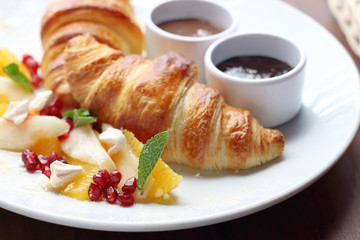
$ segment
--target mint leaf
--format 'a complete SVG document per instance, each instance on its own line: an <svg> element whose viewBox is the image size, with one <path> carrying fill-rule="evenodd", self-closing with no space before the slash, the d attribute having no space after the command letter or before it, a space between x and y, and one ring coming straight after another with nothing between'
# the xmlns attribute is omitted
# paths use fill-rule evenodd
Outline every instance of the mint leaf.
<svg viewBox="0 0 360 240"><path fill-rule="evenodd" d="M165 146L168 135L168 134L169 133L166 131L159 133L147 141L142 150L139 157L138 174L138 189L143 191L143 189L145 185L148 178L156 164L162 153Z"/></svg>
<svg viewBox="0 0 360 240"><path fill-rule="evenodd" d="M64 116L72 119L74 118L75 111L77 115L86 117L89 116L90 116L90 112L86 109L72 109L74 110L70 110L64 113Z"/></svg>
<svg viewBox="0 0 360 240"><path fill-rule="evenodd" d="M75 127L81 125L92 123L97 121L97 118L93 116L91 116L89 111L86 109L73 109L75 110L71 110L64 113L64 116L72 119Z"/></svg>
<svg viewBox="0 0 360 240"><path fill-rule="evenodd" d="M15 63L11 63L8 65L3 67L3 72L9 76L9 77L28 91L31 92L33 92L33 90L31 86L29 81L24 74L19 71L19 68L17 64Z"/></svg>

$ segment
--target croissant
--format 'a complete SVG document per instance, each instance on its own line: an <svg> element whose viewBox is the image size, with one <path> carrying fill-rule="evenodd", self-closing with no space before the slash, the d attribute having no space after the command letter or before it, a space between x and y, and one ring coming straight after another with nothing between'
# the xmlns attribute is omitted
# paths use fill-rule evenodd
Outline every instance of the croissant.
<svg viewBox="0 0 360 240"><path fill-rule="evenodd" d="M71 108L77 106L77 102L73 98L68 84L64 76L64 67L63 52L68 40L77 35L85 33L89 33L97 39L100 43L106 44L115 49L121 50L124 54L137 53L142 53L144 45L143 34L138 24L135 19L133 9L128 0L59 0L50 4L47 8L42 18L41 29L41 37L44 53L41 65L41 69L44 77L44 88L53 90L55 97L59 98L63 101L65 105Z"/></svg>
<svg viewBox="0 0 360 240"><path fill-rule="evenodd" d="M65 64L65 73L75 99L79 102L81 106L88 109L97 116L100 122L107 122L118 128L122 127L133 132L139 140L144 142L158 132L168 130L168 140L161 158L168 163L178 163L200 169L243 169L255 166L268 161L282 154L284 147L284 135L278 130L264 129L248 110L234 108L226 104L218 91L204 84L197 83L198 74L196 65L191 61L174 52L168 53L151 60L139 55L129 55L125 56L120 52L98 42L89 35L82 35L70 40L64 52Z"/></svg>

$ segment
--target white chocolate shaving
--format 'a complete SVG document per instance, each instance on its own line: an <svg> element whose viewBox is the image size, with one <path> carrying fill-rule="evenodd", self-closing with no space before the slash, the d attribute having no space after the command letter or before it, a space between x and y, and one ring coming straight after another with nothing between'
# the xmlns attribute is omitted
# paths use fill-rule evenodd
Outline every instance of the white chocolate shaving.
<svg viewBox="0 0 360 240"><path fill-rule="evenodd" d="M116 153L125 147L127 143L124 135L121 130L112 127L111 125L107 124L102 124L102 127L103 131L99 136L99 140L106 145L108 154L111 155Z"/></svg>
<svg viewBox="0 0 360 240"><path fill-rule="evenodd" d="M23 100L21 101L14 101L10 102L10 103L7 110L6 111L3 115L3 118L13 121L17 125L21 123L25 120L28 115L29 107L28 100Z"/></svg>
<svg viewBox="0 0 360 240"><path fill-rule="evenodd" d="M83 168L81 166L75 165L65 164L59 161L54 161L50 166L51 174L50 179L50 183L52 187L57 188L59 187L65 183L73 179L77 176L83 172Z"/></svg>
<svg viewBox="0 0 360 240"><path fill-rule="evenodd" d="M29 108L31 109L40 111L42 109L47 105L48 105L51 99L53 92L50 90L47 90L40 92L36 94L34 99L29 103Z"/></svg>

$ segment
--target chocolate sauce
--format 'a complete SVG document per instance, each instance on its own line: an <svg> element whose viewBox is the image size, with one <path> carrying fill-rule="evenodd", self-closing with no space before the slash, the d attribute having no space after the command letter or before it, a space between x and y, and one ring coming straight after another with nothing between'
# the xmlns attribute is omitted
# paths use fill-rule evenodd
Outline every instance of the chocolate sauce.
<svg viewBox="0 0 360 240"><path fill-rule="evenodd" d="M260 79L269 78L281 75L291 70L293 68L286 63L274 58L261 56L240 56L238 57L234 57L226 60L217 65L217 68L226 73L232 76L241 78L254 79Z"/></svg>
<svg viewBox="0 0 360 240"><path fill-rule="evenodd" d="M224 30L220 28L213 25L207 21L198 19L181 19L177 20L173 20L165 22L158 24L159 27L164 30L171 33L183 36L198 37L213 35L222 31Z"/></svg>

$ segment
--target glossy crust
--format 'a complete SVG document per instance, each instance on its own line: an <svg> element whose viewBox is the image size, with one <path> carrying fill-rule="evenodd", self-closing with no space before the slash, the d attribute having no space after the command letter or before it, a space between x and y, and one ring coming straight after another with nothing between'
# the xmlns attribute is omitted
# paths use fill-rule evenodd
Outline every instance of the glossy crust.
<svg viewBox="0 0 360 240"><path fill-rule="evenodd" d="M143 34L139 26L134 17L133 9L128 0L59 0L53 2L48 6L42 19L41 28L41 38L44 51L41 67L45 82L45 88L53 90L56 97L61 98L69 108L77 106L77 102L73 98L63 72L64 63L62 54L68 40L78 35L85 33L89 33L97 39L100 43L106 44L115 49L121 50L125 54L137 53L138 54L142 53L144 46Z"/></svg>
<svg viewBox="0 0 360 240"><path fill-rule="evenodd" d="M70 41L64 53L66 63L65 71L76 100L80 103L82 107L87 108L95 114L101 122L106 122L118 127L123 127L133 132L139 140L144 142L160 131L169 130L169 137L162 158L167 162L181 163L199 169L243 169L262 164L282 154L284 147L284 137L279 130L265 129L251 115L249 111L228 106L224 101L218 91L206 85L197 83L197 67L193 62L173 52L160 56L152 61L138 55L121 56L119 52L99 43L89 35L83 35L75 38Z"/></svg>

